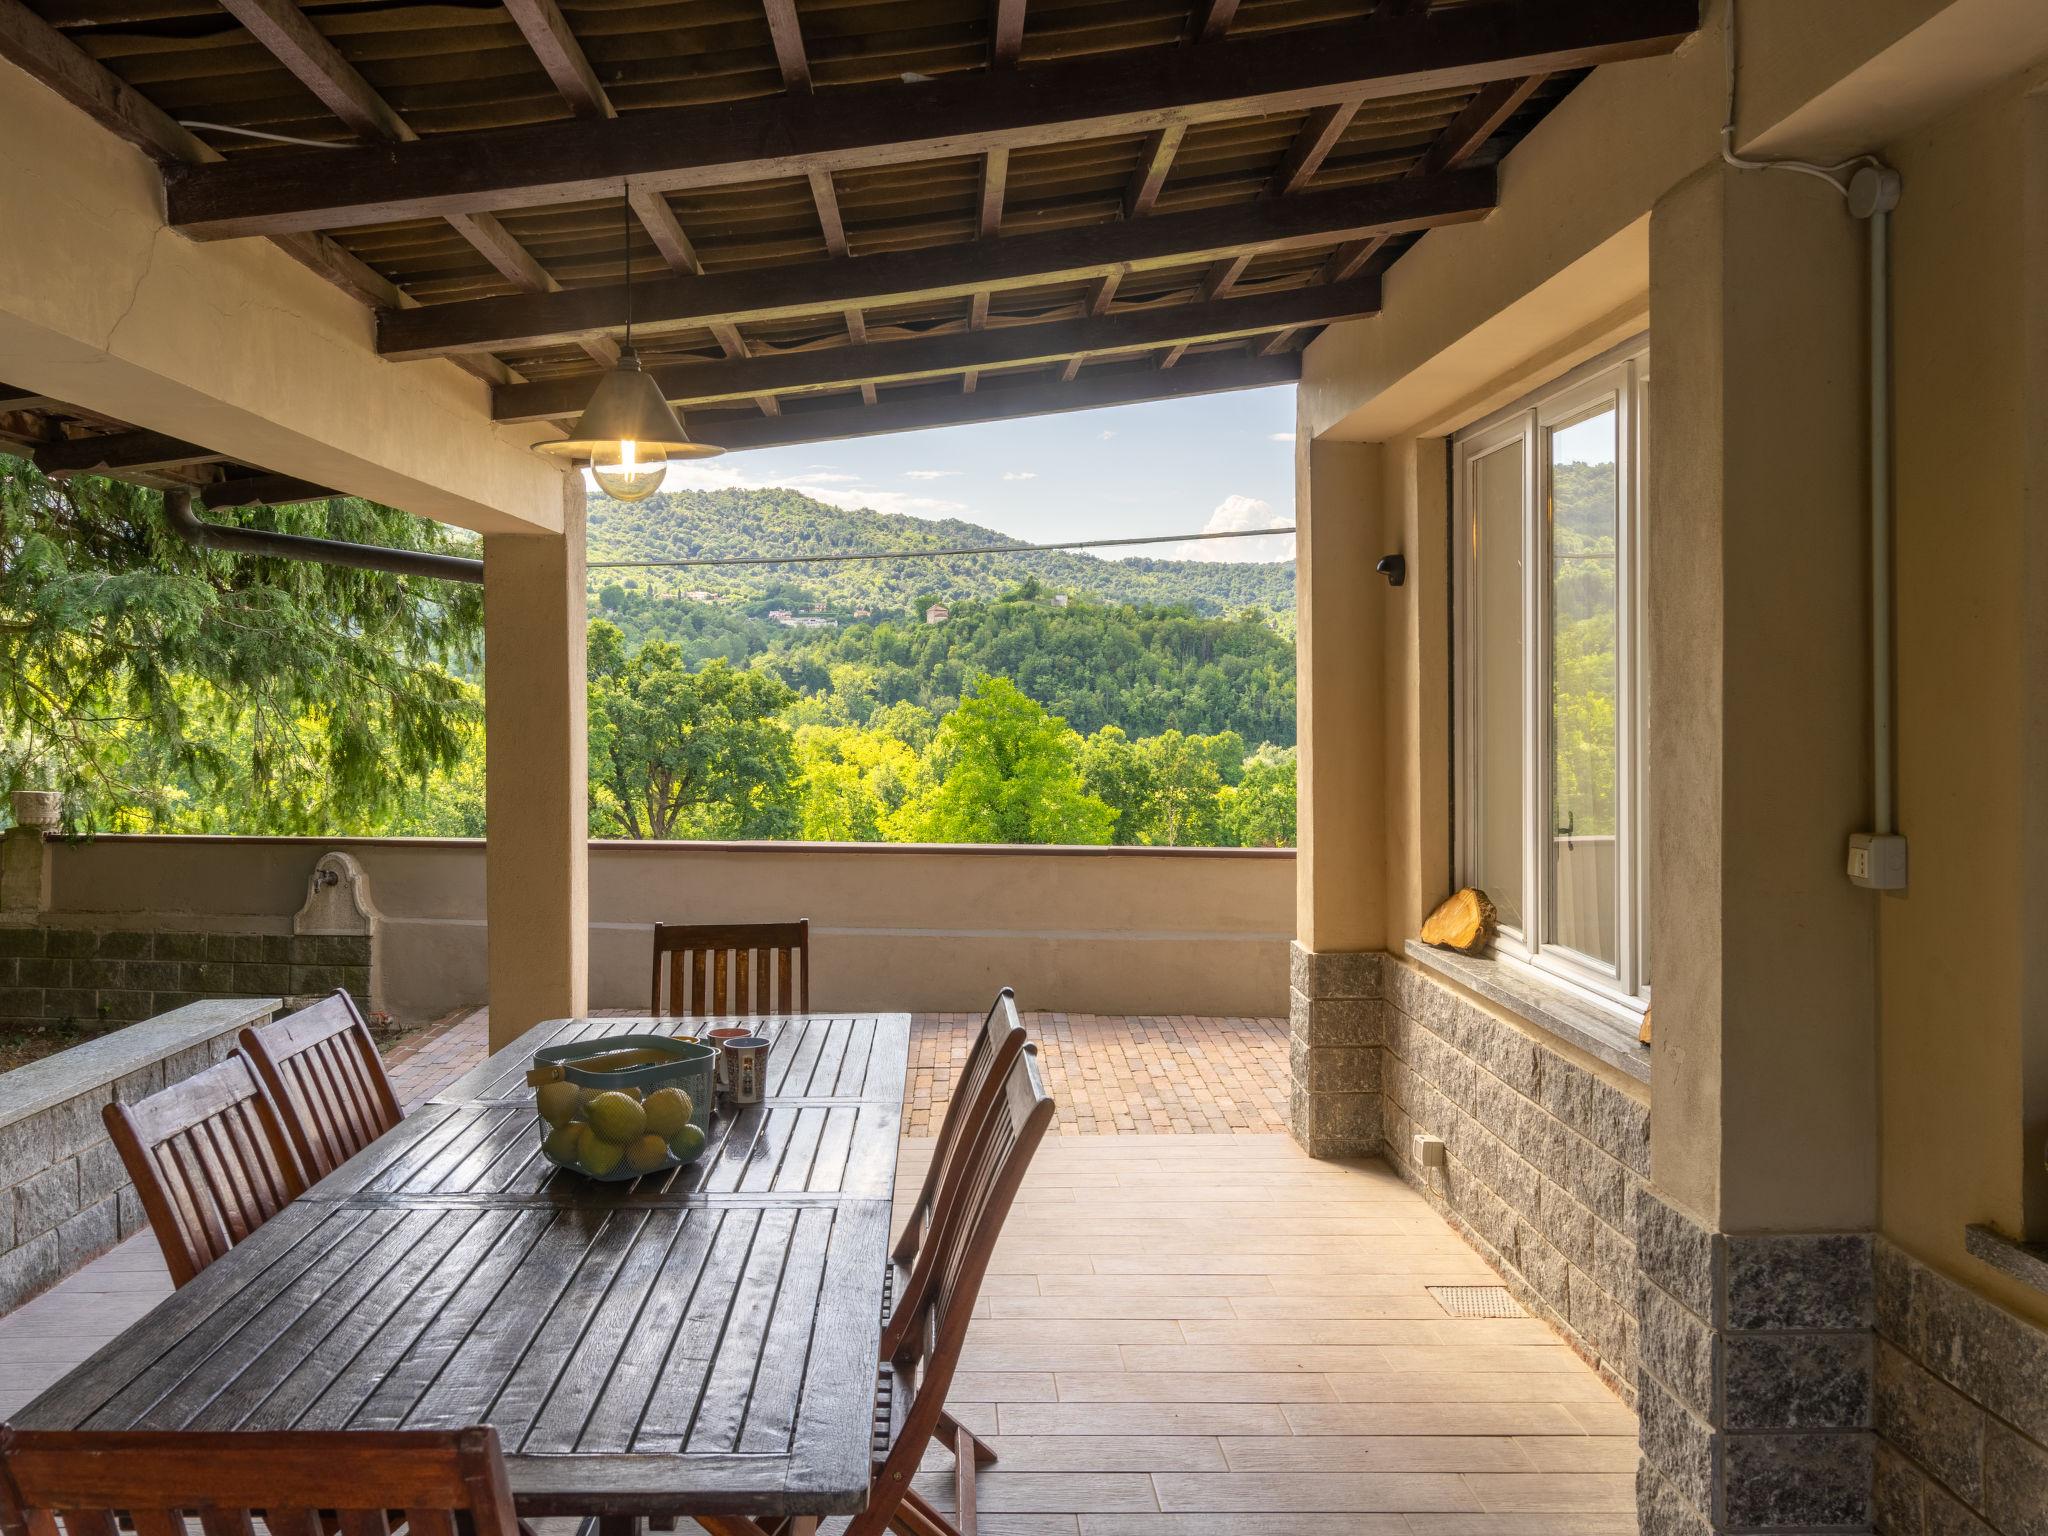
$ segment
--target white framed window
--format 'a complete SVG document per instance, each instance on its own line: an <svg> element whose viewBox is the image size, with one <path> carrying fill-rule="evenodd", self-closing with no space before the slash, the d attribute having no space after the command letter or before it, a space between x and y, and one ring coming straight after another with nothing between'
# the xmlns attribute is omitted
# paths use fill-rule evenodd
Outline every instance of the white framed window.
<svg viewBox="0 0 2048 1536"><path fill-rule="evenodd" d="M1455 844L1460 882L1485 890L1500 914L1496 953L1631 1010L1647 1006L1649 983L1642 863L1647 812L1642 744L1645 720L1641 548L1649 348L1639 339L1577 370L1453 439L1455 715L1458 811Z"/></svg>

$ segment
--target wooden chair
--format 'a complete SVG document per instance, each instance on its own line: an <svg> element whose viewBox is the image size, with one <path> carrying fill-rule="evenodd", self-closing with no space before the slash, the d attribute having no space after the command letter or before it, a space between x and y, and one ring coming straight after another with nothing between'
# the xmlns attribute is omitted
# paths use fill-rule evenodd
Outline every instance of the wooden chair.
<svg viewBox="0 0 2048 1536"><path fill-rule="evenodd" d="M181 1287L304 1191L305 1180L276 1106L246 1056L239 1051L221 1063L134 1104L107 1104L102 1115L125 1167L138 1192L175 1284Z"/></svg>
<svg viewBox="0 0 2048 1536"><path fill-rule="evenodd" d="M788 923L728 925L655 925L651 1012L657 1016L718 1016L809 1012L811 968L807 919ZM664 969L668 976L666 1005L663 993Z"/></svg>
<svg viewBox="0 0 2048 1536"><path fill-rule="evenodd" d="M908 1536L958 1536L975 1531L975 1467L994 1456L944 1411L944 1399L953 1379L983 1278L1006 1216L1056 1107L1044 1088L1034 1050L1016 1052L980 1125L973 1127L959 1163L959 1193L927 1237L935 1258L899 1294L883 1337L883 1373L877 1400L875 1464L867 1508L853 1519L844 1536L881 1536L892 1527ZM957 1526L911 1488L925 1446L937 1440L955 1454Z"/></svg>
<svg viewBox="0 0 2048 1536"><path fill-rule="evenodd" d="M521 1536L497 1436L489 1426L449 1431L366 1432L31 1431L0 1427L0 1522L11 1536L110 1536L127 1529L139 1536L185 1536L187 1514L195 1514L206 1536L250 1536L258 1519L271 1536L390 1536L390 1511L400 1512L411 1536Z"/></svg>
<svg viewBox="0 0 2048 1536"><path fill-rule="evenodd" d="M891 1256L897 1264L913 1265L928 1233L937 1220L940 1195L957 1193L946 1186L946 1174L965 1141L972 1140L971 1133L985 1119L1015 1056L1022 1049L1027 1035L1019 1020L1012 989L1000 991L969 1051L937 1135L925 1181Z"/></svg>
<svg viewBox="0 0 2048 1536"><path fill-rule="evenodd" d="M239 1040L281 1116L308 1181L318 1181L399 1122L404 1114L367 1024L346 991L339 990L309 1007L265 1025L243 1030Z"/></svg>

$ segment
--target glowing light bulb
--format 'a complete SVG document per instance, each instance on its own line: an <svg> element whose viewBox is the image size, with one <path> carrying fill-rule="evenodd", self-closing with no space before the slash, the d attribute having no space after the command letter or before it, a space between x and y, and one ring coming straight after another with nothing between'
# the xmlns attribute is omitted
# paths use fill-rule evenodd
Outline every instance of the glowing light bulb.
<svg viewBox="0 0 2048 1536"><path fill-rule="evenodd" d="M593 476L604 491L617 500L632 502L644 500L659 490L665 477L668 460L667 452L657 452L644 459L640 455L640 443L631 439L625 439L605 446L595 457L591 467Z"/></svg>

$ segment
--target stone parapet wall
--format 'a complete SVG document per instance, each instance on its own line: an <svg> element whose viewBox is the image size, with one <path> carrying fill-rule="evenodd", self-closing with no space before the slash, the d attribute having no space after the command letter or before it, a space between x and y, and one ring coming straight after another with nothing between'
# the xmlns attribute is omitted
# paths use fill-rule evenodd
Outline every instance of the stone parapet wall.
<svg viewBox="0 0 2048 1536"><path fill-rule="evenodd" d="M0 927L0 1028L58 1024L119 1026L151 1018L204 1000L239 997L317 996L341 987L369 1007L373 941L372 936L257 932L154 931L138 926L107 928L34 924Z"/></svg>
<svg viewBox="0 0 2048 1536"><path fill-rule="evenodd" d="M1384 1154L1478 1248L1530 1310L1556 1327L1623 1397L1633 1401L1639 1343L1633 1203L1649 1173L1649 1108L1640 1086L1602 1072L1539 1035L1515 1026L1412 964L1384 955L1378 960ZM1444 1142L1444 1164L1425 1166L1414 1142L1419 1133Z"/></svg>
<svg viewBox="0 0 2048 1536"><path fill-rule="evenodd" d="M9 1310L148 1224L104 1125L101 1112L111 1101L133 1102L193 1075L232 1053L240 1030L273 1017L278 998L193 1003L0 1075L0 1313Z"/></svg>

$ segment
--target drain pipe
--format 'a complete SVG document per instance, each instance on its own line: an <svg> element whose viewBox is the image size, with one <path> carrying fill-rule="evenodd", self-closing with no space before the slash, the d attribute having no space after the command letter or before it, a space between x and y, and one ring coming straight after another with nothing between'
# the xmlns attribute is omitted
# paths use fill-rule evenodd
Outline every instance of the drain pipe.
<svg viewBox="0 0 2048 1536"><path fill-rule="evenodd" d="M484 581L483 560L427 551L415 551L257 529L229 527L205 521L194 511L192 491L175 489L163 492L164 517L171 530L187 543L200 548L478 584Z"/></svg>
<svg viewBox="0 0 2048 1536"><path fill-rule="evenodd" d="M1901 199L1902 177L1874 155L1861 155L1831 164L1745 157L1735 150L1737 94L1736 0L1729 0L1724 35L1726 113L1720 137L1722 160L1740 170L1795 172L1826 182L1844 199L1850 215L1869 224L1869 444L1869 521L1871 545L1872 813L1870 830L1850 834L1846 871L1853 884L1879 890L1904 889L1907 879L1907 840L1896 833L1893 773L1892 442L1889 217Z"/></svg>

